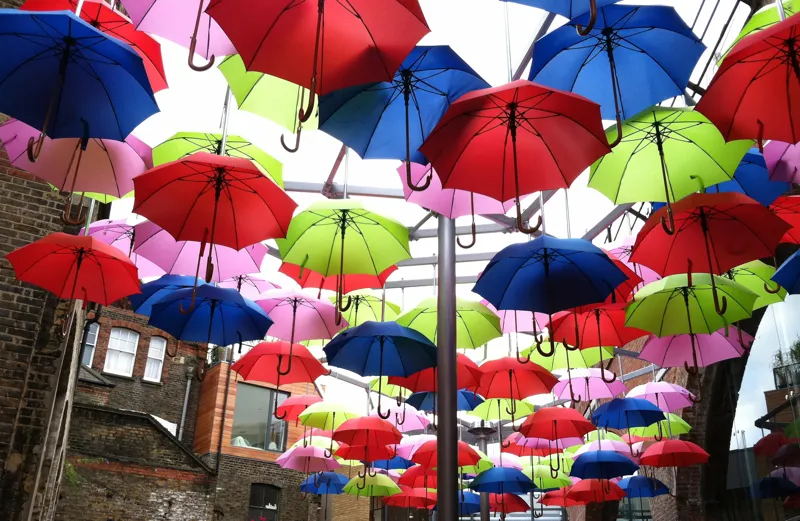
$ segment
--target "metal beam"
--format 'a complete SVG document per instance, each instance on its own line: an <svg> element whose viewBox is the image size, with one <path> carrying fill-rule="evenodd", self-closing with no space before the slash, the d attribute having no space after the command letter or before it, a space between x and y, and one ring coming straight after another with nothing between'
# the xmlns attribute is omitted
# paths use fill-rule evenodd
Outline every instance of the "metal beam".
<svg viewBox="0 0 800 521"><path fill-rule="evenodd" d="M541 38L546 35L549 29L556 17L555 13L548 13L548 14L533 39L529 47L513 75L512 79L516 80L521 78L528 63L532 58L536 42Z"/></svg>
<svg viewBox="0 0 800 521"><path fill-rule="evenodd" d="M583 239L591 241L601 233L610 225L623 215L634 206L631 202L625 204L620 204L613 209L603 218L599 221L589 230L582 236Z"/></svg>
<svg viewBox="0 0 800 521"><path fill-rule="evenodd" d="M389 198L398 199L403 199L404 195L402 189L360 186L348 185L348 195ZM319 193L326 189L327 184L311 182L295 181L284 181L284 190L288 192L311 193ZM344 185L337 183L332 183L329 188L330 192L326 197L333 198L341 198L344 191Z"/></svg>
<svg viewBox="0 0 800 521"><path fill-rule="evenodd" d="M512 231L509 227L500 224L493 223L489 224L476 224L476 234L495 233L508 233ZM429 228L425 229L418 229L410 232L410 240L415 240L427 238L433 238L438 236L438 230L435 228ZM471 233L471 228L470 224L465 226L456 226L456 235L467 235Z"/></svg>
<svg viewBox="0 0 800 521"><path fill-rule="evenodd" d="M427 287L432 286L432 278L426 279L418 279L402 280L388 281L386 284L386 289L411 288L414 287ZM457 276L455 284L473 284L477 281L477 276Z"/></svg>
<svg viewBox="0 0 800 521"><path fill-rule="evenodd" d="M483 253L465 254L457 255L455 261L456 263L467 262L479 262L488 261L492 259L497 252L485 252ZM439 260L437 256L432 256L407 259L396 264L399 267L420 266L437 264Z"/></svg>

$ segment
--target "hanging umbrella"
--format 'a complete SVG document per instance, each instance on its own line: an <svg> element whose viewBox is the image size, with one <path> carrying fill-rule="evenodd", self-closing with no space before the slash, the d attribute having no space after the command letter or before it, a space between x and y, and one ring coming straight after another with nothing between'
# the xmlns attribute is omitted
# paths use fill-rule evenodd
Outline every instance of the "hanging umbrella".
<svg viewBox="0 0 800 521"><path fill-rule="evenodd" d="M498 309L520 309L548 313L549 331L553 331L552 314L572 307L603 302L626 277L603 250L582 239L559 239L543 235L530 242L508 246L495 255L479 278L473 289ZM542 356L551 356L555 349L554 345L555 339L550 338L550 351L542 351L542 340L536 335L537 349Z"/></svg>
<svg viewBox="0 0 800 521"><path fill-rule="evenodd" d="M555 452L547 456L537 457L533 457L532 466L537 465L547 466L551 468L551 476L557 476L559 471L568 474L571 470L574 463L573 454L568 451L562 452Z"/></svg>
<svg viewBox="0 0 800 521"><path fill-rule="evenodd" d="M744 353L746 346L752 345L753 339L749 334L743 332L738 328L731 326L709 334L682 334L662 337L650 336L643 346L639 358L653 363L663 367L678 367L691 366L697 359L697 367L704 367L724 360L741 357Z"/></svg>
<svg viewBox="0 0 800 521"><path fill-rule="evenodd" d="M436 366L413 373L407 377L389 376L388 383L401 386L415 392L436 392L438 387L438 375ZM483 371L477 364L466 355L462 353L456 353L456 371L457 387L464 388L473 390L478 387Z"/></svg>
<svg viewBox="0 0 800 521"><path fill-rule="evenodd" d="M300 422L304 425L325 430L334 430L347 420L353 418L363 416L345 405L322 401L311 405L299 415Z"/></svg>
<svg viewBox="0 0 800 521"><path fill-rule="evenodd" d="M668 487L662 482L654 478L642 476L628 476L619 481L618 485L626 494L629 498L636 497L655 497L670 493Z"/></svg>
<svg viewBox="0 0 800 521"><path fill-rule="evenodd" d="M434 412L438 409L438 396L436 392L428 391L416 392L412 394L407 398L406 403L421 411ZM483 397L474 392L467 389L459 389L456 398L456 406L458 411L471 411L485 402Z"/></svg>
<svg viewBox="0 0 800 521"><path fill-rule="evenodd" d="M594 26L597 15L597 9L617 2L620 0L570 0L553 2L552 0L502 0L538 8L553 13L558 14L570 20L589 14L589 21L587 27L578 26L577 29L580 35L585 36L590 34Z"/></svg>
<svg viewBox="0 0 800 521"><path fill-rule="evenodd" d="M587 453L594 453L600 451L610 451L626 457L632 461L636 462L636 458L632 455L631 447L623 441L609 440L600 439L598 440L592 441L576 448L575 455L576 458Z"/></svg>
<svg viewBox="0 0 800 521"><path fill-rule="evenodd" d="M534 412L534 407L527 402L520 400L514 400L506 398L491 398L486 400L468 414L486 421L498 421L503 420L514 421L520 418L526 417ZM501 446L505 448L510 445L506 440ZM503 433L498 429L498 435Z"/></svg>
<svg viewBox="0 0 800 521"><path fill-rule="evenodd" d="M402 457L410 460L415 452L426 442L437 439L437 435L423 434L406 436L401 442L401 444L396 447L397 454ZM410 483L403 483L410 486L417 486Z"/></svg>
<svg viewBox="0 0 800 521"><path fill-rule="evenodd" d="M250 142L240 137L236 136L194 132L179 132L161 143L153 149L153 163L157 166L185 158L199 152L249 160L258 165L276 184L283 187L283 164ZM223 151L223 137L225 146Z"/></svg>
<svg viewBox="0 0 800 521"><path fill-rule="evenodd" d="M176 2L165 0L124 0L122 4L138 30L159 36L189 49L188 64L194 71L206 71L214 65L216 55L227 55L235 53L235 49L226 35L212 18L204 13L209 4L209 0L197 0ZM196 52L209 60L205 65L198 65L193 61Z"/></svg>
<svg viewBox="0 0 800 521"><path fill-rule="evenodd" d="M800 493L800 487L789 480L781 477L767 477L759 480L758 483L758 497L763 499L772 498L780 498L795 495Z"/></svg>
<svg viewBox="0 0 800 521"><path fill-rule="evenodd" d="M374 417L361 417L348 419L335 429L333 435L333 440L351 447L360 446L385 446L399 443L402 439L402 435L396 427L382 418Z"/></svg>
<svg viewBox="0 0 800 521"><path fill-rule="evenodd" d="M566 438L579 438L595 429L594 425L576 410L562 407L545 407L528 417L518 430L527 438L536 438L545 439L553 442ZM547 460L551 470L551 474L554 478L559 470L570 471L565 466L565 459L554 454L555 458ZM572 463L571 457L569 460L568 465ZM552 443L548 443L548 447L552 447Z"/></svg>
<svg viewBox="0 0 800 521"><path fill-rule="evenodd" d="M80 138L86 143L92 138L124 140L134 128L158 110L141 57L129 46L91 26L72 13L64 11L38 12L2 9L0 13L0 47L11 50L5 57L0 68L0 112L41 130L37 140L28 142L28 158L34 162L42 151L45 135L54 138Z"/></svg>
<svg viewBox="0 0 800 521"><path fill-rule="evenodd" d="M492 456L489 458L492 462L496 468L509 468L519 470L521 471L523 468L520 457L510 453L501 452L501 455Z"/></svg>
<svg viewBox="0 0 800 521"><path fill-rule="evenodd" d="M370 291L359 290L344 295L350 300L351 305L347 311L342 312L343 317L351 327L363 324L368 321L373 321L378 322L395 320L401 312L400 307L394 303L388 302L383 298L375 296ZM335 303L337 296L331 296L331 301Z"/></svg>
<svg viewBox="0 0 800 521"><path fill-rule="evenodd" d="M94 237L100 241L115 247L127 255L138 269L140 279L163 276L165 271L143 256L133 251L134 227L128 224L123 219L117 220L104 219L95 221L89 225L88 234L85 227L79 230L78 235L86 235Z"/></svg>
<svg viewBox="0 0 800 521"><path fill-rule="evenodd" d="M791 225L793 227L781 238L781 242L796 244L800 244L800 196L781 196L772 203L769 208L773 213Z"/></svg>
<svg viewBox="0 0 800 521"><path fill-rule="evenodd" d="M705 92L696 108L719 128L726 140L743 139L756 139L762 149L764 141L773 139L793 143L800 141L800 125L794 122L800 115L796 107L800 65L792 58L797 51L798 21L796 17L791 17L740 41L725 58Z"/></svg>
<svg viewBox="0 0 800 521"><path fill-rule="evenodd" d="M603 429L599 429L587 433L584 437L584 441L588 442L600 440L619 441L625 441L624 438L610 431Z"/></svg>
<svg viewBox="0 0 800 521"><path fill-rule="evenodd" d="M557 399L570 400L574 403L593 400L613 398L625 392L626 388L624 383L612 377L606 377L606 374L614 374L602 368L574 369L568 375L562 376L552 390Z"/></svg>
<svg viewBox="0 0 800 521"><path fill-rule="evenodd" d="M438 440L432 440L424 443L415 451L411 458L414 463L421 465L427 468L435 469L438 464ZM461 467L473 465L477 465L481 458L478 452L463 441L457 441L457 466Z"/></svg>
<svg viewBox="0 0 800 521"><path fill-rule="evenodd" d="M797 174L800 163L800 149L793 144L772 140L764 146L763 158L772 183L781 187L783 182L790 183L796 183L800 178ZM788 192L787 188L783 193ZM768 204L772 204L773 200Z"/></svg>
<svg viewBox="0 0 800 521"><path fill-rule="evenodd" d="M417 46L406 57L391 79L381 82L367 83L335 91L320 97L320 129L338 139L365 159L396 159L405 161L406 186L413 191L423 191L429 187L431 173L421 187L417 186L412 179L411 162L422 163L425 159L418 149L453 102L468 92L490 86L461 58L448 46ZM405 140L397 139L405 134Z"/></svg>
<svg viewBox="0 0 800 521"><path fill-rule="evenodd" d="M438 485L437 470L419 465L413 465L400 476L398 483L401 486L406 486L414 488L436 488Z"/></svg>
<svg viewBox="0 0 800 521"><path fill-rule="evenodd" d="M399 431L403 433L415 431L425 431L428 426L431 422L424 414L419 412L415 407L406 403L399 404L390 402L385 402L370 415L372 417L379 417L379 413L382 415L389 415L386 419L389 423L396 427Z"/></svg>
<svg viewBox="0 0 800 521"><path fill-rule="evenodd" d="M678 436L690 432L692 428L688 423L679 416L671 413L666 413L666 419L645 427L632 427L628 430L630 435L642 438L655 438L661 436L662 434L671 432L673 436Z"/></svg>
<svg viewBox="0 0 800 521"><path fill-rule="evenodd" d="M729 269L725 274L731 280L755 293L758 297L754 305L753 310L760 309L772 304L783 302L787 294L786 290L779 284L775 285L770 278L775 274L775 268L766 264L758 259Z"/></svg>
<svg viewBox="0 0 800 521"><path fill-rule="evenodd" d="M756 456L771 459L780 448L789 444L797 444L800 440L796 439L791 439L786 436L784 432L780 431L775 431L765 436L753 445L753 451Z"/></svg>
<svg viewBox="0 0 800 521"><path fill-rule="evenodd" d="M317 395L291 395L283 400L275 409L277 417L281 417L284 421L289 422L294 421L296 425L299 421L299 415L306 410L309 406L322 401L321 397Z"/></svg>
<svg viewBox="0 0 800 521"><path fill-rule="evenodd" d="M533 490L534 486L530 478L529 478L518 469L505 467L494 467L478 474L476 478L470 483L469 488L476 492L481 492L501 494L505 493L514 494L520 494L527 493Z"/></svg>
<svg viewBox="0 0 800 521"><path fill-rule="evenodd" d="M412 391L399 385L389 384L389 376L383 376L379 378L373 378L370 382L370 391L373 391L383 395L398 399L398 403L402 402L403 399L408 399L412 393Z"/></svg>
<svg viewBox="0 0 800 521"><path fill-rule="evenodd" d="M586 503L573 498L568 497L570 487L566 487L559 490L549 491L539 500L539 503L546 506L556 506L566 508L585 505Z"/></svg>
<svg viewBox="0 0 800 521"><path fill-rule="evenodd" d="M459 505L459 514L462 516L469 516L480 512L480 495L469 491L461 490L458 495Z"/></svg>
<svg viewBox="0 0 800 521"><path fill-rule="evenodd" d="M336 291L339 297L337 305L341 312L349 309L350 301L346 304L340 299L344 292L343 276L349 274L378 275L394 264L410 257L407 228L398 222L367 210L359 202L352 200L316 202L293 218L286 237L277 241L283 261L313 270L325 277L335 276L338 281Z"/></svg>
<svg viewBox="0 0 800 521"><path fill-rule="evenodd" d="M507 514L514 513L526 512L531 509L528 504L519 496L511 493L497 494L491 493L488 498L489 502L489 508L490 512L500 513L501 520L504 520Z"/></svg>
<svg viewBox="0 0 800 521"><path fill-rule="evenodd" d="M482 374L477 392L486 398L508 398L512 400L510 408L507 412L512 416L512 422L517 412L515 400L521 400L534 395L549 393L557 382L557 378L541 367L531 362L522 363L514 357L504 357L499 359L486 361L481 366Z"/></svg>
<svg viewBox="0 0 800 521"><path fill-rule="evenodd" d="M714 193L735 192L744 194L765 206L772 204L778 197L789 191L790 186L788 182L771 179L766 160L769 146L767 146L763 155L757 148L751 148L744 156L736 170L732 179L706 188L706 193Z"/></svg>
<svg viewBox="0 0 800 521"><path fill-rule="evenodd" d="M148 323L168 333L179 340L209 343L222 346L263 339L273 323L272 319L253 302L243 297L235 290L220 288L208 284L189 289L177 289L152 305L152 313ZM190 300L195 304L188 313L183 310L190 309Z"/></svg>
<svg viewBox="0 0 800 521"><path fill-rule="evenodd" d="M622 121L669 98L682 96L694 68L705 49L701 40L683 20L674 8L665 6L611 5L597 10L598 21L587 35L574 30L595 17L589 14L576 18L546 35L537 42L528 79L550 87L572 91L600 104L603 119L616 119L618 129L622 127Z"/></svg>
<svg viewBox="0 0 800 521"><path fill-rule="evenodd" d="M589 347L577 350L569 350L559 341L554 344L554 353L550 356L542 356L538 351L535 344L519 353L523 357L530 357L530 361L539 365L548 371L561 373L565 371L567 375L570 375L572 369L585 369L598 364L603 360L607 360L612 359L614 355L614 348L609 346L597 347Z"/></svg>
<svg viewBox="0 0 800 521"><path fill-rule="evenodd" d="M345 494L361 497L383 497L401 493L401 489L394 482L390 477L376 472L372 475L367 469L361 474L363 475L352 478L345 486L343 490Z"/></svg>
<svg viewBox="0 0 800 521"><path fill-rule="evenodd" d="M749 17L741 30L728 49L719 60L720 63L741 40L747 36L754 33L768 28L776 24L781 20L781 16L777 6L777 2L764 5ZM800 4L795 0L787 0L782 2L782 7L786 17L790 17L800 11Z"/></svg>
<svg viewBox="0 0 800 521"><path fill-rule="evenodd" d="M389 470L404 470L410 468L415 465L411 461L401 457L396 456L392 458L387 460L380 460L372 462L372 467L374 468L388 471Z"/></svg>
<svg viewBox="0 0 800 521"><path fill-rule="evenodd" d="M428 509L433 508L436 504L436 492L431 492L424 488L416 488L416 489L400 485L401 493L390 496L382 497L382 502L388 506L398 508L413 508Z"/></svg>
<svg viewBox="0 0 800 521"><path fill-rule="evenodd" d="M636 386L628 392L626 397L644 399L654 404L666 413L675 411L683 408L692 406L694 395L684 388L678 385L663 381L657 382L650 382Z"/></svg>
<svg viewBox="0 0 800 521"><path fill-rule="evenodd" d="M518 80L502 86L470 92L452 104L420 149L436 170L444 187L474 191L501 201L516 198L517 228L526 233L535 233L541 224L529 229L522 221L520 197L539 190L566 188L594 161L610 151L602 129L598 105L579 96L551 89L523 80ZM497 172L487 179L486 172Z"/></svg>
<svg viewBox="0 0 800 521"><path fill-rule="evenodd" d="M478 302L456 297L456 349L475 349L502 335L498 317L487 308ZM422 300L415 308L397 317L397 323L414 329L420 332L432 341L436 342L438 330L438 303L436 297L430 297Z"/></svg>
<svg viewBox="0 0 800 521"><path fill-rule="evenodd" d="M657 442L646 449L640 457L640 464L655 467L680 467L703 464L708 461L709 454L701 448L695 444L687 441L670 439Z"/></svg>
<svg viewBox="0 0 800 521"><path fill-rule="evenodd" d="M554 440L550 440L543 438L529 437L525 437L520 433L513 433L509 437L515 435L520 436L516 443L519 446L537 450L541 452L540 456L548 456L554 453L561 452L569 448L582 445L583 441L582 437L565 437Z"/></svg>
<svg viewBox="0 0 800 521"><path fill-rule="evenodd" d="M616 484L606 479L584 479L572 486L566 496L567 498L576 500L585 503L600 503L608 501L618 501L625 497L625 492Z"/></svg>
<svg viewBox="0 0 800 521"><path fill-rule="evenodd" d="M337 291L339 284L339 276L324 276L308 268L289 263L283 262L278 271L290 277L302 288L318 289L318 298L321 298L321 290L326 289L332 291ZM343 279L343 293L349 293L364 289L379 289L384 288L388 277L398 269L395 264L376 275L362 274L344 274Z"/></svg>
<svg viewBox="0 0 800 521"><path fill-rule="evenodd" d="M795 294L800 293L800 255L796 252L782 263L776 272L772 275L771 279L791 294Z"/></svg>
<svg viewBox="0 0 800 521"><path fill-rule="evenodd" d="M255 301L257 305L272 317L276 324L270 331L271 336L292 342L314 339L330 339L348 323L336 324L336 309L332 304L297 291L280 289L268 291L260 295Z"/></svg>
<svg viewBox="0 0 800 521"><path fill-rule="evenodd" d="M272 290L282 289L280 285L260 275L252 274L243 274L230 277L216 284L220 287L236 289L241 294L247 298L254 300L262 293Z"/></svg>
<svg viewBox="0 0 800 521"><path fill-rule="evenodd" d="M657 280L662 279L660 275L646 266L629 261L631 256L636 237L634 236L627 236L620 246L609 251L609 255L613 258L615 257L625 264L629 268L640 278L640 283L648 284Z"/></svg>
<svg viewBox="0 0 800 521"><path fill-rule="evenodd" d="M313 112L316 94L322 95L350 86L391 80L394 72L420 39L429 32L423 13L416 0L400 2L389 0L351 0L345 5L333 0L324 0L296 5L287 0L276 3L254 5L250 2L241 0L213 0L206 11L223 27L232 39L247 69L274 75L309 89L308 105L298 111L298 119L302 123L308 120ZM278 56L268 49L283 48L291 51Z"/></svg>
<svg viewBox="0 0 800 521"><path fill-rule="evenodd" d="M616 430L626 429L630 430L631 427L646 427L666 418L665 414L655 405L646 400L637 398L616 398L598 407L592 414L592 423L599 427L618 429Z"/></svg>
<svg viewBox="0 0 800 521"><path fill-rule="evenodd" d="M596 450L578 455L571 470L570 475L578 477L582 479L609 479L634 474L640 467L629 458L612 450Z"/></svg>
<svg viewBox="0 0 800 521"><path fill-rule="evenodd" d="M660 201L668 203L666 212L668 219L672 214L672 203L705 187L732 179L740 161L751 145L750 141L726 143L719 131L701 114L690 109L661 107L653 107L623 122L621 142L614 148L612 153L603 157L592 165L588 185L604 194L615 204L645 201ZM673 226L665 220L662 226L674 230ZM618 129L612 128L608 132L616 136Z"/></svg>
<svg viewBox="0 0 800 521"><path fill-rule="evenodd" d="M776 452L771 461L773 465L780 466L796 466L800 465L800 446L793 444L787 444L782 447Z"/></svg>
<svg viewBox="0 0 800 521"><path fill-rule="evenodd" d="M343 494L345 486L349 480L347 476L334 472L321 472L308 477L301 483L300 488L302 492L306 493L322 495L332 495Z"/></svg>
<svg viewBox="0 0 800 521"><path fill-rule="evenodd" d="M95 138L70 138L52 139L45 137L43 143L47 145L45 153L36 161L31 161L27 152L28 142L38 139L39 131L18 120L10 120L0 126L0 139L12 165L49 182L60 190L69 192L62 218L67 224L82 224L85 219L79 215L74 218L70 215L72 192L92 192L121 197L133 191L133 178L152 167L151 148L133 136L128 136L125 141Z"/></svg>
<svg viewBox="0 0 800 521"><path fill-rule="evenodd" d="M772 470L769 474L770 477L781 477L789 480L799 486L800 486L800 468L796 467L782 467L784 468Z"/></svg>
<svg viewBox="0 0 800 521"><path fill-rule="evenodd" d="M128 299L134 311L140 315L151 316L153 305L157 303L163 298L170 296L174 291L184 289L190 289L196 285L205 285L206 281L198 280L193 277L181 275L164 275L158 279L141 285L141 293L129 296Z"/></svg>
<svg viewBox="0 0 800 521"><path fill-rule="evenodd" d="M542 313L534 313L529 311L517 310L498 310L489 302L484 299L479 302L499 316L503 334L510 333L528 333L536 335L546 327L547 323L547 315Z"/></svg>
<svg viewBox="0 0 800 521"><path fill-rule="evenodd" d="M545 465L535 465L524 468L523 472L534 484L537 491L544 491L571 486L572 482L566 474L559 472L556 477L551 476L549 467Z"/></svg>
<svg viewBox="0 0 800 521"><path fill-rule="evenodd" d="M329 365L352 371L361 376L407 376L424 369L435 366L437 362L436 346L421 334L394 322L367 322L359 326L347 329L338 334L324 349ZM390 413L383 413L380 406L382 394L379 387L378 414L383 419L388 418Z"/></svg>
<svg viewBox="0 0 800 521"><path fill-rule="evenodd" d="M276 463L285 469L291 469L306 473L321 472L331 471L341 466L334 458L325 455L325 449L314 446L300 446L289 449L277 458Z"/></svg>

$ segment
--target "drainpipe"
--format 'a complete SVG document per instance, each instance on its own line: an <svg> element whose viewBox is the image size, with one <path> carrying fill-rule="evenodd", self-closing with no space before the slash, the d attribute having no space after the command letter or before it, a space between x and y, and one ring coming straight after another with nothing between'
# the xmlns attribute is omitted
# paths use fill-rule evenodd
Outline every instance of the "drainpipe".
<svg viewBox="0 0 800 521"><path fill-rule="evenodd" d="M233 359L233 350L231 347L228 361L226 382L223 405L220 423L220 431L215 469L215 475L219 475L220 464L222 452L222 447L224 434L225 422L229 393Z"/></svg>
<svg viewBox="0 0 800 521"><path fill-rule="evenodd" d="M192 381L192 375L193 371L189 370L186 374L186 384L185 393L182 410L177 436L178 440L181 441L183 436L185 423L189 400Z"/></svg>

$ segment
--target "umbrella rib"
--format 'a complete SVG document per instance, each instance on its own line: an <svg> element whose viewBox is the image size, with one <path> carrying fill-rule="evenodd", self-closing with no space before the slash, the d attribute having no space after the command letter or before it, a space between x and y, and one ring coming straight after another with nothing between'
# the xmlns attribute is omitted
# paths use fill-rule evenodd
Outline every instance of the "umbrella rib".
<svg viewBox="0 0 800 521"><path fill-rule="evenodd" d="M266 41L269 37L272 31L281 20L282 16L291 9L299 5L295 3L298 0L288 0L284 5L279 15L275 17L271 24L267 27L261 40L255 48L250 61L245 66L246 70L253 65L253 62L260 52ZM306 0L299 0L301 4ZM242 60L244 63L244 59L242 56Z"/></svg>
<svg viewBox="0 0 800 521"><path fill-rule="evenodd" d="M387 75L393 75L394 71L390 70L384 59L383 53L380 50L379 46L362 16L349 0L335 0L347 10L342 1L346 2L350 9L350 13L360 22L373 45L378 58L383 66Z"/></svg>
<svg viewBox="0 0 800 521"><path fill-rule="evenodd" d="M392 86L395 90L395 92L389 95L376 121L369 138L364 149L364 155L366 156L379 127L384 116L390 105L399 98L399 94L397 97L396 95L398 92L396 88L392 82L385 82ZM349 104L355 97L346 103Z"/></svg>

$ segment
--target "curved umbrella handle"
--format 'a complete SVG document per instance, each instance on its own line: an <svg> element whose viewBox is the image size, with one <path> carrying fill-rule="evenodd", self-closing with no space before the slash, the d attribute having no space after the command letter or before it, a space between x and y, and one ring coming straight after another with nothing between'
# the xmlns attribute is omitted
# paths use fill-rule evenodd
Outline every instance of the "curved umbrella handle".
<svg viewBox="0 0 800 521"><path fill-rule="evenodd" d="M81 195L78 206L79 206L78 216L74 220L71 216L72 200L72 193L68 194L62 214L61 219L66 225L79 225L85 222L85 217L83 209L83 203L85 199L85 195L82 191Z"/></svg>
<svg viewBox="0 0 800 521"><path fill-rule="evenodd" d="M609 371L614 376L610 380L605 377L606 370L603 366L603 351L601 346L600 353L600 357L601 373L600 375L603 382L610 384L617 380L617 375L613 371Z"/></svg>
<svg viewBox="0 0 800 521"><path fill-rule="evenodd" d="M465 244L461 242L459 237L456 238L456 241L459 246L464 249L469 249L476 245L476 226L474 218L474 213L471 226L471 242Z"/></svg>
<svg viewBox="0 0 800 521"><path fill-rule="evenodd" d="M520 354L519 347L517 344L516 354L516 358L518 363L523 364L530 362L533 350L531 349L528 354L527 356L521 356Z"/></svg>
<svg viewBox="0 0 800 521"><path fill-rule="evenodd" d="M194 310L195 306L197 290L197 279L195 279L195 284L193 287L193 289L190 303L188 308L184 309L182 302L179 305L179 312L182 314L188 314Z"/></svg>
<svg viewBox="0 0 800 521"><path fill-rule="evenodd" d="M767 282L764 282L764 289L767 293L772 294L777 294L781 291L782 287L779 283L777 286L774 290L770 288Z"/></svg>
<svg viewBox="0 0 800 521"><path fill-rule="evenodd" d="M300 145L302 129L302 124L297 126L297 131L295 135L296 139L295 143L293 147L289 147L286 143L284 135L281 135L280 140L282 146L287 152L294 153L298 151Z"/></svg>
<svg viewBox="0 0 800 521"><path fill-rule="evenodd" d="M381 410L381 399L382 395L380 391L380 383L379 386L379 393L378 400L377 415L382 419L386 420L392 415L391 410L388 411L384 414Z"/></svg>
<svg viewBox="0 0 800 521"><path fill-rule="evenodd" d="M522 218L519 205L517 205L517 227L520 232L530 235L536 234L540 229L542 225L543 221L540 214L537 219L537 224L532 228L525 226L522 220Z"/></svg>
<svg viewBox="0 0 800 521"><path fill-rule="evenodd" d="M670 235L674 235L676 230L675 228L675 224L671 206L670 202L668 200L667 205L667 217L662 216L660 221L663 230L666 234Z"/></svg>
<svg viewBox="0 0 800 521"><path fill-rule="evenodd" d="M211 68L215 62L215 56L211 55L208 62L205 65L199 66L194 63L194 58L197 42L197 36L203 11L203 0L199 1L197 17L194 30L190 40L188 59L188 64L191 69L198 72L202 72Z"/></svg>
<svg viewBox="0 0 800 521"><path fill-rule="evenodd" d="M361 481L357 482L356 486L358 490L363 490L365 489L367 485L366 486L367 470L360 472L356 476L361 479L359 480Z"/></svg>
<svg viewBox="0 0 800 521"><path fill-rule="evenodd" d="M188 309L184 309L182 303L179 306L179 310L181 314L188 314L194 309L195 305L197 289L197 284L198 280L201 261L202 257L205 252L206 244L208 233L208 229L206 228L201 244L197 262L196 270L191 301Z"/></svg>
<svg viewBox="0 0 800 521"><path fill-rule="evenodd" d="M44 132L40 132L39 136L36 140L32 137L29 138L27 146L27 156L29 161L33 163L37 161L40 154L42 150L45 138Z"/></svg>
<svg viewBox="0 0 800 521"><path fill-rule="evenodd" d="M749 352L753 345L754 341L749 342L751 343L745 343L741 329L741 328L737 327L737 332L738 340L740 345L744 351L749 353Z"/></svg>
<svg viewBox="0 0 800 521"><path fill-rule="evenodd" d="M411 161L405 161L406 171L406 183L409 188L415 192L421 192L426 190L430 186L432 179L432 170L428 172L428 174L423 182L420 186L415 185L412 178L411 169Z"/></svg>
<svg viewBox="0 0 800 521"><path fill-rule="evenodd" d="M664 438L662 425L660 420L657 422L657 430L658 434L654 436L654 440L658 442L658 441L662 441Z"/></svg>
<svg viewBox="0 0 800 521"><path fill-rule="evenodd" d="M322 478L322 471L319 472L315 473L314 472L313 481L314 485L317 489L318 488L320 487L322 483L318 478Z"/></svg>
<svg viewBox="0 0 800 521"><path fill-rule="evenodd" d="M712 283L712 292L714 303L716 313L721 316L724 315L727 310L727 305L728 305L726 296L722 295L721 298L716 287L715 277L712 273L710 275Z"/></svg>
<svg viewBox="0 0 800 521"><path fill-rule="evenodd" d="M370 466L370 467L367 468L367 473L370 477L374 477L377 476L377 470Z"/></svg>
<svg viewBox="0 0 800 521"><path fill-rule="evenodd" d="M576 404L580 402L580 395L577 399L575 396L571 378L568 379L568 384L570 395L570 400L572 404Z"/></svg>
<svg viewBox="0 0 800 521"><path fill-rule="evenodd" d="M622 129L622 120L619 108L617 108L616 117L616 125L617 135L613 142L609 142L609 147L613 149L621 142L623 136ZM615 81L614 77L611 82Z"/></svg>
<svg viewBox="0 0 800 521"><path fill-rule="evenodd" d="M283 355L279 355L278 358L277 372L278 376L286 376L291 372L293 363L293 359L292 352L293 346L291 346L289 355L287 356L288 362L286 369L282 369L282 363Z"/></svg>
<svg viewBox="0 0 800 521"><path fill-rule="evenodd" d="M688 362L684 362L684 367L688 374L698 377L698 388L696 392L694 398L691 394L686 397L694 404L701 403L703 399L702 392L702 379L698 367L689 367Z"/></svg>
<svg viewBox="0 0 800 521"><path fill-rule="evenodd" d="M589 35L594 26L596 22L597 15L597 11L596 0L590 0L590 19L588 24L585 28L580 25L576 25L577 33L581 36L585 36Z"/></svg>
<svg viewBox="0 0 800 521"><path fill-rule="evenodd" d="M331 440L330 447L325 449L323 454L325 458L330 458L333 456L334 450L333 443L334 445L334 441L331 437ZM333 421L331 425L334 425Z"/></svg>
<svg viewBox="0 0 800 521"><path fill-rule="evenodd" d="M406 419L406 410L405 406L403 406L402 411L402 416L399 415L401 414L395 413L395 421L398 426L400 426L404 424Z"/></svg>
<svg viewBox="0 0 800 521"><path fill-rule="evenodd" d="M552 340L546 341L546 342L541 339L537 338L536 337L535 341L537 352L542 356L548 358L553 356L555 350ZM544 351L541 346L545 343L549 343L550 347L550 351Z"/></svg>
<svg viewBox="0 0 800 521"><path fill-rule="evenodd" d="M340 293L337 300L338 308L340 312L345 312L349 310L353 302L352 296L348 295L346 301L344 300L344 296Z"/></svg>
<svg viewBox="0 0 800 521"><path fill-rule="evenodd" d="M540 518L544 516L544 505L540 503L538 503L538 511L537 508L532 508L533 516L536 519Z"/></svg>

